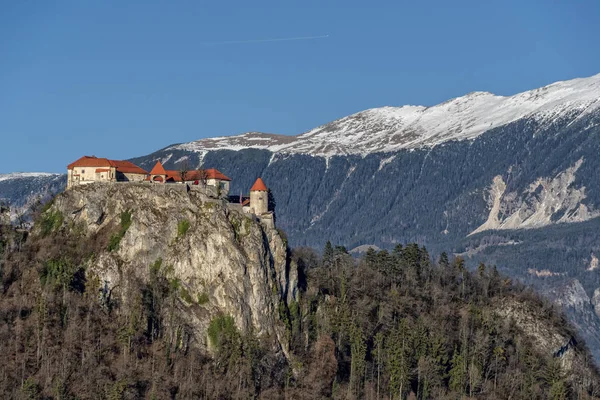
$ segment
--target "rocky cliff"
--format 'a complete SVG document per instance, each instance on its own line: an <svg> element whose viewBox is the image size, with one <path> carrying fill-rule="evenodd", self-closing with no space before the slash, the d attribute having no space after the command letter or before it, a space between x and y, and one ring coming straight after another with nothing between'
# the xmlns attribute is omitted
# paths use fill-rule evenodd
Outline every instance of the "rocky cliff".
<svg viewBox="0 0 600 400"><path fill-rule="evenodd" d="M177 288L181 302L179 308L186 326L190 327L193 342L203 347L209 345L206 332L211 321L220 316L231 316L242 332L251 332L260 337L278 337L282 331L277 318L278 306L294 296L296 283L295 274L287 260L287 247L277 231L262 225L254 216L231 209L224 200L209 197L197 190L186 190L186 186L174 185L167 186L136 184L94 184L70 189L57 196L34 231L34 235L42 236L50 230L66 230L68 234L76 234L94 250L85 263L86 280L97 279L100 283L101 297L127 305L130 286L140 281L147 282L159 271ZM62 221L62 228L46 224L47 219Z"/></svg>

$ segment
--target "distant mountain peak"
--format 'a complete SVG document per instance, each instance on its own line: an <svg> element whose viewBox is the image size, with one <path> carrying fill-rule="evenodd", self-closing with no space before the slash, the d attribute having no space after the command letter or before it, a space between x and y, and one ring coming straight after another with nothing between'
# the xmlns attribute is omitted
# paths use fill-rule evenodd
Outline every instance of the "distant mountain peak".
<svg viewBox="0 0 600 400"><path fill-rule="evenodd" d="M16 179L28 178L43 177L56 177L60 175L60 174L53 173L37 172L13 172L15 173L1 174L0 175L0 181Z"/></svg>
<svg viewBox="0 0 600 400"><path fill-rule="evenodd" d="M533 118L543 123L553 121L562 116L582 115L600 108L600 73L591 77L558 82L547 86L506 97L482 91L472 92L431 107L409 105L398 107L387 106L369 109L338 119L296 136L290 136L250 132L239 135L205 139L174 146L170 148L198 152L221 149L238 150L247 148L264 149L277 153L307 154L315 156L326 156L393 152L403 149L431 147L450 141L471 140L491 129L528 117Z"/></svg>

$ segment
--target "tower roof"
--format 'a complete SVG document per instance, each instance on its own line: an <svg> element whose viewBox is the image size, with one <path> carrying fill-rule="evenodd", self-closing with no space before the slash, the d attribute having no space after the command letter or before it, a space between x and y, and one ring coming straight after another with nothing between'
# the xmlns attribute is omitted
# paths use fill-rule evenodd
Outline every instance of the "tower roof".
<svg viewBox="0 0 600 400"><path fill-rule="evenodd" d="M261 178L259 177L255 182L253 186L251 187L250 191L267 191L267 188L265 184Z"/></svg>
<svg viewBox="0 0 600 400"><path fill-rule="evenodd" d="M164 168L162 164L159 159L155 165L150 172L150 175L167 175L167 173Z"/></svg>

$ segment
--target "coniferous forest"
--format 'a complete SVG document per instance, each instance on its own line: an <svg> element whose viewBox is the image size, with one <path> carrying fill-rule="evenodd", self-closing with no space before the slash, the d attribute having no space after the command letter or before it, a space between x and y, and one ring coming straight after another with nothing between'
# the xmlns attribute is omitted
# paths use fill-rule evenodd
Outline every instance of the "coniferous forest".
<svg viewBox="0 0 600 400"><path fill-rule="evenodd" d="M27 233L3 226L0 244L1 259L0 326L0 397L26 399L170 399L215 398L309 399L322 398L351 399L457 398L540 399L594 398L599 395L598 375L585 346L560 312L530 289L512 282L492 267L481 264L476 271L468 272L461 257L451 259L444 253L434 259L426 249L415 244L399 245L392 252L370 250L359 260L349 255L344 247L327 244L320 253L308 248L289 250L289 259L300 268L298 301L280 304L277 318L285 327L286 355L273 339L239 331L230 316L224 315L211 321L207 334L213 349L203 352L191 341L182 340L182 333L169 327L186 325L178 319L178 310L186 298L161 272L160 265L149 265L150 280L140 283L131 292L127 307L106 295L97 281L87 280L80 261L90 250L89 243L78 243L73 239L52 235L40 240L27 239ZM515 323L521 313L535 315L538 336L552 331L569 340L557 354L540 346L541 340ZM569 366L563 351L570 352Z"/></svg>

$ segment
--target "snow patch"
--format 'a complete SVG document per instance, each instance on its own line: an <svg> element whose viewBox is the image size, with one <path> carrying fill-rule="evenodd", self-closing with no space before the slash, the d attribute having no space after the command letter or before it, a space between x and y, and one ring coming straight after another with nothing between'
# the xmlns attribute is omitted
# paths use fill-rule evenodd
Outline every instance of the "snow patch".
<svg viewBox="0 0 600 400"><path fill-rule="evenodd" d="M162 158L160 160L163 165L166 163L172 158L173 154L171 153Z"/></svg>
<svg viewBox="0 0 600 400"><path fill-rule="evenodd" d="M181 157L175 161L174 160L174 164L178 164L189 159L189 155L186 155Z"/></svg>
<svg viewBox="0 0 600 400"><path fill-rule="evenodd" d="M599 260L596 255L592 253L591 256L591 260L589 266L586 270L589 271L593 271L599 268Z"/></svg>
<svg viewBox="0 0 600 400"><path fill-rule="evenodd" d="M545 269L540 270L533 268L529 268L527 272L531 275L535 275L537 277L545 277L562 276L566 274L564 273L552 272L552 271Z"/></svg>
<svg viewBox="0 0 600 400"><path fill-rule="evenodd" d="M385 166L386 165L392 162L396 157L396 155L394 155L381 160L378 169L378 171L381 171Z"/></svg>

